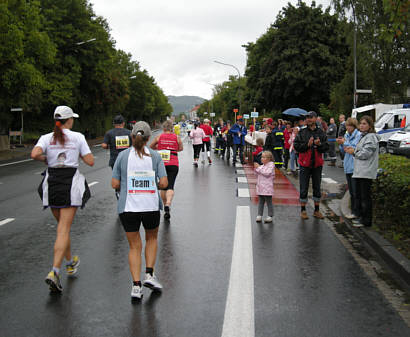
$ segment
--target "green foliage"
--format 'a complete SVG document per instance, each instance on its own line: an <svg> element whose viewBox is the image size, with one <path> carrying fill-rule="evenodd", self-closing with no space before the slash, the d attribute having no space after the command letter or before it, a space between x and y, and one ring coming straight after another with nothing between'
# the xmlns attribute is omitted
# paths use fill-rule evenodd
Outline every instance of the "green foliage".
<svg viewBox="0 0 410 337"><path fill-rule="evenodd" d="M145 70L141 70L138 63L131 60L131 55L115 48L115 42L110 35L110 28L104 18L96 16L88 0L37 0L31 1L11 0L0 3L0 133L10 128L20 128L20 115L10 113L10 107L22 107L24 111L25 131L49 131L52 113L56 105L68 105L81 116L76 125L77 130L82 131L88 130L93 135L102 135L112 124L112 117L120 113L132 119L151 121L155 119L162 119L172 111L163 92ZM133 85L132 75L140 79L139 85ZM87 43L78 42L96 39Z"/></svg>
<svg viewBox="0 0 410 337"><path fill-rule="evenodd" d="M380 156L379 167L383 169L383 173L379 176L373 185L373 207L374 221L381 229L403 234L410 239L410 225L409 221L410 217L410 159L405 157L387 154Z"/></svg>
<svg viewBox="0 0 410 337"><path fill-rule="evenodd" d="M248 77L248 85L253 100L261 103L269 110L278 110L282 111L290 107L298 106L310 110L317 110L319 103L329 103L329 88L342 78L348 50L343 33L343 23L339 21L336 15L331 15L329 10L324 11L313 3L309 8L304 2L299 1L296 8L290 4L279 14L275 22L262 37L253 44L247 45L248 61L246 73Z"/></svg>

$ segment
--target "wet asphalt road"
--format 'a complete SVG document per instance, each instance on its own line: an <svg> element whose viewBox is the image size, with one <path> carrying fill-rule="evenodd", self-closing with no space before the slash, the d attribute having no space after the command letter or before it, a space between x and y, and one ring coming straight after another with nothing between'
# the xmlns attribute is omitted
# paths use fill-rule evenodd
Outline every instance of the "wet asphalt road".
<svg viewBox="0 0 410 337"><path fill-rule="evenodd" d="M176 194L171 211L172 216L170 224L161 223L156 272L164 287L164 291L160 296L144 289L144 297L141 303L134 303L130 301L131 279L127 262L128 245L116 212L116 201L110 185L111 170L107 167L109 155L100 148L92 148L97 157L95 166L91 168L82 165L80 169L89 183L98 182L91 187L92 196L85 209L79 210L72 227L72 252L80 255L81 265L76 278L68 278L63 271L62 280L64 290L62 296L50 295L44 279L51 266L56 226L55 221L48 210L43 211L36 191L44 165L36 162L28 162L0 168L0 221L9 217L16 219L0 227L0 336L221 336L230 276L237 205L250 206L252 223L253 270L254 284L254 336L410 336L410 330L323 221L310 219L303 224L299 218L299 207L274 205L274 224L255 224L256 206L247 198L237 198L236 171L221 159L215 159L212 166L205 165L195 169L191 165L192 147L185 142L185 150L180 156L181 166L176 185ZM242 289L245 295L249 289Z"/></svg>

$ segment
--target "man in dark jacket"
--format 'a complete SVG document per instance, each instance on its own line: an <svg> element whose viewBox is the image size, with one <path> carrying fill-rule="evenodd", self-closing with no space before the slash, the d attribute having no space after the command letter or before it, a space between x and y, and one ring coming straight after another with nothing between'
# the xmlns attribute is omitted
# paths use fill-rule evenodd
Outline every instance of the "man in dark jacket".
<svg viewBox="0 0 410 337"><path fill-rule="evenodd" d="M232 127L229 131L233 136L233 164L235 167L236 163L236 155L239 148L239 155L241 164L244 164L243 147L244 149L245 141L245 137L247 134L247 130L245 126L244 125L244 121L241 117Z"/></svg>
<svg viewBox="0 0 410 337"><path fill-rule="evenodd" d="M330 161L329 166L335 166L336 160L337 159L335 145L336 147L337 126L335 122L334 118L330 118L328 129L327 128L326 134L328 139L329 149L328 156L329 154L329 159Z"/></svg>
<svg viewBox="0 0 410 337"><path fill-rule="evenodd" d="M319 206L321 198L321 187L322 169L324 161L323 159L323 155L329 148L326 135L322 129L316 124L317 115L315 111L310 111L306 118L307 127L301 130L298 134L294 142L295 150L299 153L300 175L300 191L301 215L302 219L308 219L306 211L306 205L307 201L310 177L312 177L313 197L315 205L314 217L321 219L325 218L324 217L319 210Z"/></svg>

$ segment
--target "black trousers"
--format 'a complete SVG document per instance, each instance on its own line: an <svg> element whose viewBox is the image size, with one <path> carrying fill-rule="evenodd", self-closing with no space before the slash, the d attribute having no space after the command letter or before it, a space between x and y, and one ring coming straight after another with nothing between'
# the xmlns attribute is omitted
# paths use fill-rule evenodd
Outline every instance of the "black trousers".
<svg viewBox="0 0 410 337"><path fill-rule="evenodd" d="M300 203L307 203L308 199L308 194L310 178L311 176L312 178L313 198L314 202L320 202L321 198L321 188L322 170L322 166L317 167L315 168L311 168L300 166L299 178L300 186Z"/></svg>
<svg viewBox="0 0 410 337"><path fill-rule="evenodd" d="M284 168L286 169L288 168L288 164L290 159L290 153L289 149L284 149Z"/></svg>
<svg viewBox="0 0 410 337"><path fill-rule="evenodd" d="M202 148L203 146L203 144L193 144L194 154L194 159L198 159Z"/></svg>
<svg viewBox="0 0 410 337"><path fill-rule="evenodd" d="M274 149L273 153L275 166L277 168L281 168L283 165L283 149Z"/></svg>
<svg viewBox="0 0 410 337"><path fill-rule="evenodd" d="M372 204L371 193L372 179L360 178L352 178L355 180L357 189L357 202L360 208L361 223L366 226L372 226Z"/></svg>
<svg viewBox="0 0 410 337"><path fill-rule="evenodd" d="M239 148L239 155L240 161L243 165L244 164L243 149L243 145L241 144L234 144L233 147L233 153L234 151L233 158L233 163L237 162L236 161L236 157L237 151Z"/></svg>

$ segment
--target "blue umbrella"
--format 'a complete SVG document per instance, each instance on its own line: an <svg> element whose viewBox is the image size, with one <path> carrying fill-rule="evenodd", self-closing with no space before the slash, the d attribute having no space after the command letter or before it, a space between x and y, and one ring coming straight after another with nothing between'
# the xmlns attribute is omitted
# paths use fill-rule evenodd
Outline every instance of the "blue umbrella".
<svg viewBox="0 0 410 337"><path fill-rule="evenodd" d="M283 114L292 116L297 117L303 116L308 114L309 113L305 110L300 108L289 108L283 112Z"/></svg>

